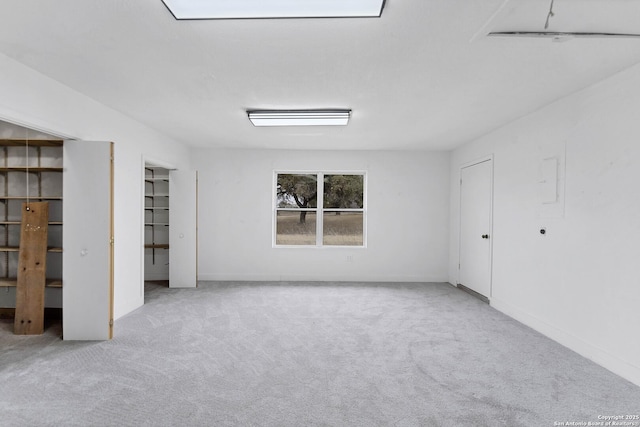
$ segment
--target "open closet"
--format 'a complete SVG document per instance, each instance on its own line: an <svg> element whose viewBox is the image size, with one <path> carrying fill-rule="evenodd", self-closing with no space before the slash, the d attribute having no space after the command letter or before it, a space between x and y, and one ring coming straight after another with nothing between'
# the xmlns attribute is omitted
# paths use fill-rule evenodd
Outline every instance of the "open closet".
<svg viewBox="0 0 640 427"><path fill-rule="evenodd" d="M45 317L48 323L62 321L62 269L63 227L62 211L63 203L63 141L58 138L15 125L0 121L0 316L5 320L15 320L16 334L37 334L43 331ZM28 275L36 276L43 289L34 289L18 286L18 280L26 284ZM39 216L37 225L33 218L28 221L30 229L23 227L23 218L27 218L30 213ZM25 234L32 238L28 244L20 238Z"/></svg>
<svg viewBox="0 0 640 427"><path fill-rule="evenodd" d="M169 287L169 242L170 218L169 170L163 167L147 163L145 167L144 190L144 280L158 286Z"/></svg>
<svg viewBox="0 0 640 427"><path fill-rule="evenodd" d="M53 329L66 340L98 340L111 338L113 333L113 255L114 251L113 198L113 143L67 140L0 120L0 316L3 325L2 332L23 335L40 335L51 325L59 325Z"/></svg>
<svg viewBox="0 0 640 427"><path fill-rule="evenodd" d="M178 170L156 162L145 161L144 166L144 264L144 272L145 288L169 287L173 288L196 287L197 283L197 172Z"/></svg>

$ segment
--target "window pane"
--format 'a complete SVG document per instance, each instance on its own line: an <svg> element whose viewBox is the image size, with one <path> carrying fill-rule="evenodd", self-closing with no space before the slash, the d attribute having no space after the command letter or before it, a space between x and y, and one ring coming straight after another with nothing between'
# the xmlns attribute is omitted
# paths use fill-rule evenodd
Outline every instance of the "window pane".
<svg viewBox="0 0 640 427"><path fill-rule="evenodd" d="M324 180L324 198L323 202L325 208L338 208L359 209L363 209L363 191L364 175L325 175Z"/></svg>
<svg viewBox="0 0 640 427"><path fill-rule="evenodd" d="M363 246L363 212L337 212L325 211L323 215L323 245Z"/></svg>
<svg viewBox="0 0 640 427"><path fill-rule="evenodd" d="M291 211L278 211L276 225L276 245L316 245L316 212L304 211L297 212Z"/></svg>
<svg viewBox="0 0 640 427"><path fill-rule="evenodd" d="M313 174L277 174L276 206L280 208L313 208L317 207L317 175Z"/></svg>

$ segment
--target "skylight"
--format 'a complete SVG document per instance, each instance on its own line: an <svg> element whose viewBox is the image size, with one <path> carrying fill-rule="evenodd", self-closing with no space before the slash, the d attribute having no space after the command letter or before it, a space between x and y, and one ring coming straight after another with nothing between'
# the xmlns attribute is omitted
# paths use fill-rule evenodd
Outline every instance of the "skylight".
<svg viewBox="0 0 640 427"><path fill-rule="evenodd" d="M243 19L266 18L326 18L349 17L380 17L383 9L385 0L215 0L162 0L177 20L217 19Z"/></svg>

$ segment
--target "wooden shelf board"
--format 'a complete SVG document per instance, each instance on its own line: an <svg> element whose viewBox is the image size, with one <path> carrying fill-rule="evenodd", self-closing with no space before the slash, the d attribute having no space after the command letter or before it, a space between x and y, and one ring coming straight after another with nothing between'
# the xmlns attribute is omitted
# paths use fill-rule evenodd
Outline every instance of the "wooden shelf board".
<svg viewBox="0 0 640 427"><path fill-rule="evenodd" d="M17 278L0 278L0 287L17 287ZM62 279L47 279L45 286L52 288L62 288Z"/></svg>
<svg viewBox="0 0 640 427"><path fill-rule="evenodd" d="M154 182L163 181L168 182L170 178L166 177L156 177L152 178L150 177L146 177L145 180L147 182Z"/></svg>
<svg viewBox="0 0 640 427"><path fill-rule="evenodd" d="M63 146L63 140L30 140L20 139L0 139L0 146L25 146L28 144L29 146L52 147Z"/></svg>
<svg viewBox="0 0 640 427"><path fill-rule="evenodd" d="M169 197L169 194L145 194L145 197L153 198L154 197Z"/></svg>
<svg viewBox="0 0 640 427"><path fill-rule="evenodd" d="M145 223L145 226L169 226L169 224L167 223Z"/></svg>
<svg viewBox="0 0 640 427"><path fill-rule="evenodd" d="M144 246L145 248L156 249L169 249L169 244L145 244Z"/></svg>
<svg viewBox="0 0 640 427"><path fill-rule="evenodd" d="M0 225L21 225L21 221L0 221ZM48 225L62 225L64 224L60 221L52 221L48 222Z"/></svg>
<svg viewBox="0 0 640 427"><path fill-rule="evenodd" d="M143 209L148 210L169 210L169 207L146 207Z"/></svg>
<svg viewBox="0 0 640 427"><path fill-rule="evenodd" d="M19 252L19 247L14 247L2 246L4 247L0 247L0 252ZM47 247L47 252L57 253L61 253L63 252L63 248L59 247Z"/></svg>
<svg viewBox="0 0 640 427"><path fill-rule="evenodd" d="M29 196L29 200L63 200L63 196ZM0 196L0 200L27 200L27 196Z"/></svg>
<svg viewBox="0 0 640 427"><path fill-rule="evenodd" d="M55 167L30 167L22 166L20 167L0 167L0 173L5 172L59 172L63 172L63 168Z"/></svg>

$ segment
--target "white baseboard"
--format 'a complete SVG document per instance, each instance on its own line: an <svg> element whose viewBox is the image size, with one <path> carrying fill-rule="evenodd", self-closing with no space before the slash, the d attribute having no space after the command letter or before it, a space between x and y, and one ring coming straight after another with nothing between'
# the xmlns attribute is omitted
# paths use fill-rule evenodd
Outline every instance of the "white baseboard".
<svg viewBox="0 0 640 427"><path fill-rule="evenodd" d="M301 275L291 275L239 274L198 274L198 281L248 281L285 282L293 281L316 282L326 282L330 281L345 282L384 282L407 283L445 283L448 281L444 278L407 276L395 276L389 277L373 275L371 276L364 276L360 275L356 277L348 276L332 276L328 275L319 277L316 275L305 276Z"/></svg>
<svg viewBox="0 0 640 427"><path fill-rule="evenodd" d="M640 386L640 367L623 360L610 353L548 323L543 320L505 302L494 298L490 298L490 305L499 311L526 325L590 360L633 383Z"/></svg>

